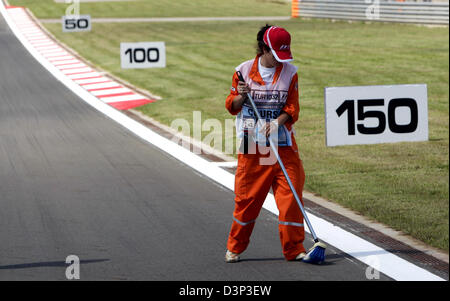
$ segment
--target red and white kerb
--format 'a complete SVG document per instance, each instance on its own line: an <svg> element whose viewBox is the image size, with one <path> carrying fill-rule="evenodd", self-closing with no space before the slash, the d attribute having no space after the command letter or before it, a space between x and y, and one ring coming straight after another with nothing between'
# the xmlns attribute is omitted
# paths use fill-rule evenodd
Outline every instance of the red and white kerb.
<svg viewBox="0 0 450 301"><path fill-rule="evenodd" d="M119 110L125 110L157 101L137 93L97 71L92 68L66 50L53 40L32 20L23 7L7 6L6 9L11 18L21 33L41 55L67 77L85 89L100 100Z"/></svg>

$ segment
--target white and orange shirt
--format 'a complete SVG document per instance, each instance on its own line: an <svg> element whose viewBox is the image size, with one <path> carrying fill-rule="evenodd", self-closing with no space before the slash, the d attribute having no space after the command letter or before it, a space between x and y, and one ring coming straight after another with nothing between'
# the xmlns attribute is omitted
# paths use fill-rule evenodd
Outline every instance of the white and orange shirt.
<svg viewBox="0 0 450 301"><path fill-rule="evenodd" d="M298 91L298 82L297 67L289 63L280 63L276 69L271 83L266 83L262 78L258 69L259 55L256 58L245 62L236 67L236 71L240 71L245 81L249 86L251 90L251 95L260 114L261 118L268 122L277 118L283 111L290 115L291 119L278 129L278 146L292 146L293 134L293 125L298 119L299 110ZM246 101L240 110L233 110L232 105L234 98L238 95L237 88L239 80L235 72L232 81L232 85L230 93L226 100L226 107L232 115L237 115L236 120L236 133L238 138L242 139L249 124L256 125L256 117L250 104ZM266 140L258 135L258 130L256 126L253 132L256 134L253 138L255 142Z"/></svg>

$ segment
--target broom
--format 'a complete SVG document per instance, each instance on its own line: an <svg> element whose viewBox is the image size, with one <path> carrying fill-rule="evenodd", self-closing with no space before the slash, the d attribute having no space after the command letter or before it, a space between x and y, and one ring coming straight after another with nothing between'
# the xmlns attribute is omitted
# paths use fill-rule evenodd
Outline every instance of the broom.
<svg viewBox="0 0 450 301"><path fill-rule="evenodd" d="M277 150L277 146L273 142L269 135L268 139L271 148L276 157L291 190L301 211L309 229L313 238L315 243L310 249L306 255L302 260L304 262L317 264L321 264L325 259L325 252L326 246L324 243L320 242L307 216L303 206L291 181L289 177L282 161ZM259 112L250 94L251 93L247 93L248 98L258 120L257 121L258 123L261 119ZM237 75L240 81L246 83L240 71L237 71Z"/></svg>

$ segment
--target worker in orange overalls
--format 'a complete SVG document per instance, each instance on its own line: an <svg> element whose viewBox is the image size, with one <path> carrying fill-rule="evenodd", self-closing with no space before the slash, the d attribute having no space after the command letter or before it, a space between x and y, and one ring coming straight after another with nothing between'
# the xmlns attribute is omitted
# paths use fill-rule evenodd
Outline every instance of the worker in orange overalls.
<svg viewBox="0 0 450 301"><path fill-rule="evenodd" d="M227 243L226 262L236 262L240 260L240 254L247 248L252 231L267 194L272 187L279 213L279 233L284 257L288 260L300 260L305 256L303 216L276 159L269 164L263 163L270 155L270 148L266 142L267 136L276 136L279 154L298 195L301 199L305 178L305 174L294 137L293 124L297 121L299 112L299 101L297 68L288 62L293 60L290 48L290 34L283 28L267 25L260 29L257 35L258 44L256 57L239 65L235 70L241 72L245 82L239 81L237 74L233 75L231 91L226 100L226 107L232 115L237 115L236 120L237 139L241 139L241 147L238 154L238 163L235 179L235 205L232 224ZM246 99L250 92L262 118L266 121L263 126L259 126L251 106Z"/></svg>

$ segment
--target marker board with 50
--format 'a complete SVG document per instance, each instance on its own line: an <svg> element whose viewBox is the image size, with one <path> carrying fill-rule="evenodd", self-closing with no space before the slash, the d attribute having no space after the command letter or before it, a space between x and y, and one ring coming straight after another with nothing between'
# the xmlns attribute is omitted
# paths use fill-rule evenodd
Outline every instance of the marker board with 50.
<svg viewBox="0 0 450 301"><path fill-rule="evenodd" d="M91 31L92 27L91 26L91 19L90 15L79 15L77 16L63 16L62 19L62 31L65 32L76 32Z"/></svg>

